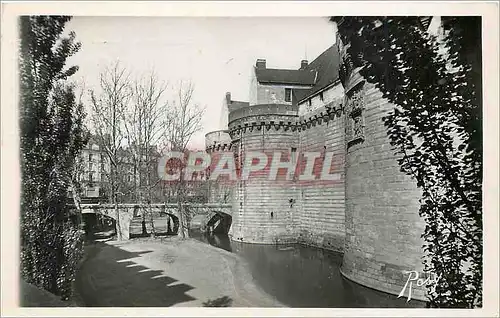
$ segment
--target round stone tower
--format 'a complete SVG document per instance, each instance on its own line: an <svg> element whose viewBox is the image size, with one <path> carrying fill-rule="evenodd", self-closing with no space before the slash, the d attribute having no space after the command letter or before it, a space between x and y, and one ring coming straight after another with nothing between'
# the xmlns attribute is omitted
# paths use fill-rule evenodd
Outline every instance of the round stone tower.
<svg viewBox="0 0 500 318"><path fill-rule="evenodd" d="M211 131L205 135L205 150L211 157L211 164L207 172L209 173L208 178L223 155L231 152L232 142L228 130L228 105L230 102L230 93L227 93L221 106L220 119L218 125L218 130ZM234 185L228 178L222 178L220 177L215 180L209 179L208 186L208 191L209 195L208 199L209 203L232 203L232 189Z"/></svg>
<svg viewBox="0 0 500 318"><path fill-rule="evenodd" d="M359 73L360 68L353 64L339 38L339 49L343 60L340 73L340 77L345 90L345 110L346 178L345 182L346 204L346 229L345 252L341 269L344 276L351 280L366 286L393 294L400 295L409 277L408 271L417 271L422 279L422 260L423 252L421 236L424 228L423 220L418 215L421 194L414 181L408 176L401 172L393 148L390 144L382 117L388 114L395 107L382 97L382 93L372 84L366 82ZM424 290L416 285L415 280L412 285L412 298L425 299ZM408 296L408 285L403 295Z"/></svg>
<svg viewBox="0 0 500 318"><path fill-rule="evenodd" d="M218 130L209 132L205 136L205 143L206 151L209 153L220 151L229 151L231 146L231 138L227 130Z"/></svg>
<svg viewBox="0 0 500 318"><path fill-rule="evenodd" d="M292 181L283 180L285 176L279 174L277 179L269 180L269 168L273 157L276 153L280 153L282 161L288 161L298 142L298 135L296 131L296 123L298 111L297 106L273 103L275 104L265 104L243 105L229 109L229 130L233 143L236 167L239 177L235 189L235 198L233 210L232 239L241 242L269 244L280 243L295 240L292 231L293 222L292 217L296 208L293 204L297 198L297 192ZM242 173L245 159L251 156L252 151L266 154L267 156L265 168L249 175L248 179L244 180ZM257 159L251 163L257 165Z"/></svg>
<svg viewBox="0 0 500 318"><path fill-rule="evenodd" d="M227 130L218 130L210 132L205 135L205 150L211 157L211 164L209 173L212 171L219 160L222 154L232 151L232 143L231 138ZM227 180L219 178L218 180L210 180L208 185L209 187L208 191L209 195L208 199L209 203L231 203L232 193L232 184Z"/></svg>

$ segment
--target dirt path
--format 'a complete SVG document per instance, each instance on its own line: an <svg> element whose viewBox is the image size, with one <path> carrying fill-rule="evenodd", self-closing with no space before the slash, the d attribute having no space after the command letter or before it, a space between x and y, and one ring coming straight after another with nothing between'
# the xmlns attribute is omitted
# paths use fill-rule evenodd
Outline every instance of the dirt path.
<svg viewBox="0 0 500 318"><path fill-rule="evenodd" d="M119 243L115 242L97 243L88 247L88 256L77 276L76 286L80 297L86 306L109 306L122 307L141 306L154 307L158 306L219 307L279 307L284 306L261 290L254 282L244 260L234 254L190 239L182 241L176 238L160 240L133 240Z"/></svg>

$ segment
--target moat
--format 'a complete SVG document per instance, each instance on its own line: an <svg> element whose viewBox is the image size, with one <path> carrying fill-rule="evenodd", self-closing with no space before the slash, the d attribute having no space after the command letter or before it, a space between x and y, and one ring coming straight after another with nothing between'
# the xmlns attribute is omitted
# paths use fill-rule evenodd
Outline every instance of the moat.
<svg viewBox="0 0 500 318"><path fill-rule="evenodd" d="M251 244L232 241L227 234L210 234L190 229L190 239L182 240L175 234L155 238L143 237L120 242L113 239L112 233L100 232L105 237L104 241L90 239L86 247L86 260L79 271L76 285L80 299L79 306L101 307L118 306L157 307L180 306L194 307L205 306L230 307L265 307L324 308L403 308L424 307L425 303L413 299L408 303L407 299L365 287L346 278L341 274L342 254L318 248L296 244L278 245Z"/></svg>
<svg viewBox="0 0 500 318"><path fill-rule="evenodd" d="M348 308L377 307L396 308L424 307L425 303L415 300L406 303L406 298L402 298L362 286L347 279L340 272L342 261L342 254L298 244L282 245L269 245L249 244L231 241L227 234L211 234L194 231L189 235L197 240L239 255L248 263L255 283L266 292L285 305L291 307Z"/></svg>
<svg viewBox="0 0 500 318"><path fill-rule="evenodd" d="M397 296L363 286L344 277L341 272L343 254L336 252L298 244L269 245L244 243L231 240L227 234L217 233L210 234L190 229L190 239L182 240L175 234L153 238L148 236L133 238L127 241L115 241L113 231L98 231L90 238L86 247L87 258L77 276L77 285L81 299L80 306L102 307L109 306L130 306L130 302L139 307L145 306L154 307L180 306L197 307L201 306L248 307L271 307L282 306L298 308L404 308L425 307L425 303L414 299L408 302L406 297L397 298Z"/></svg>

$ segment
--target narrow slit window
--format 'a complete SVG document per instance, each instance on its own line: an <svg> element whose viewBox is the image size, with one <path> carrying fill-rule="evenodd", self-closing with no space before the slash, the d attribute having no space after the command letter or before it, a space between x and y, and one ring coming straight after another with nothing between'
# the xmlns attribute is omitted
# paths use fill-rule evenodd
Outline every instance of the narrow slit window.
<svg viewBox="0 0 500 318"><path fill-rule="evenodd" d="M291 88L285 88L285 102L291 102Z"/></svg>

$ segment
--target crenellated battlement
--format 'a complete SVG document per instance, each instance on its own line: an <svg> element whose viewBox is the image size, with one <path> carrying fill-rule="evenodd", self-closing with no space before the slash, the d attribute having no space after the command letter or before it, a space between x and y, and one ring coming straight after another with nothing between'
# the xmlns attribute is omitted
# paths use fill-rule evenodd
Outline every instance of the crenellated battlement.
<svg viewBox="0 0 500 318"><path fill-rule="evenodd" d="M298 132L311 128L341 117L344 110L344 106L342 102L337 101L333 101L300 117L294 112L289 111L290 105L277 105L287 107L270 107L270 105L261 105L249 106L248 108L263 106L254 110L240 113L245 115L240 117L234 116L232 121L230 121L228 133L233 140L242 133L258 131L280 131L289 132L287 131ZM280 111L285 112L280 114Z"/></svg>
<svg viewBox="0 0 500 318"><path fill-rule="evenodd" d="M207 146L205 150L209 153L215 152L218 151L230 151L232 148L232 143L226 143L222 144L218 143L211 146Z"/></svg>
<svg viewBox="0 0 500 318"><path fill-rule="evenodd" d="M336 100L314 110L299 117L297 121L298 131L302 131L308 129L317 125L321 125L327 123L336 118L340 118L344 111L344 107L343 103L338 100Z"/></svg>
<svg viewBox="0 0 500 318"><path fill-rule="evenodd" d="M223 151L230 150L232 141L230 136L228 130L219 130L210 132L205 135L205 150L208 152L219 151Z"/></svg>
<svg viewBox="0 0 500 318"><path fill-rule="evenodd" d="M243 118L233 122L230 126L229 134L233 140L237 138L242 133L251 133L256 131L273 132L283 131L286 132L292 131L293 132L297 131L299 127L296 121L296 117L284 116L263 115L250 118Z"/></svg>
<svg viewBox="0 0 500 318"><path fill-rule="evenodd" d="M275 115L282 116L297 116L298 112L298 106L283 104L261 104L257 105L252 105L243 107L233 110L229 111L229 126L231 126L231 123L235 121L249 117L262 116L271 116Z"/></svg>

